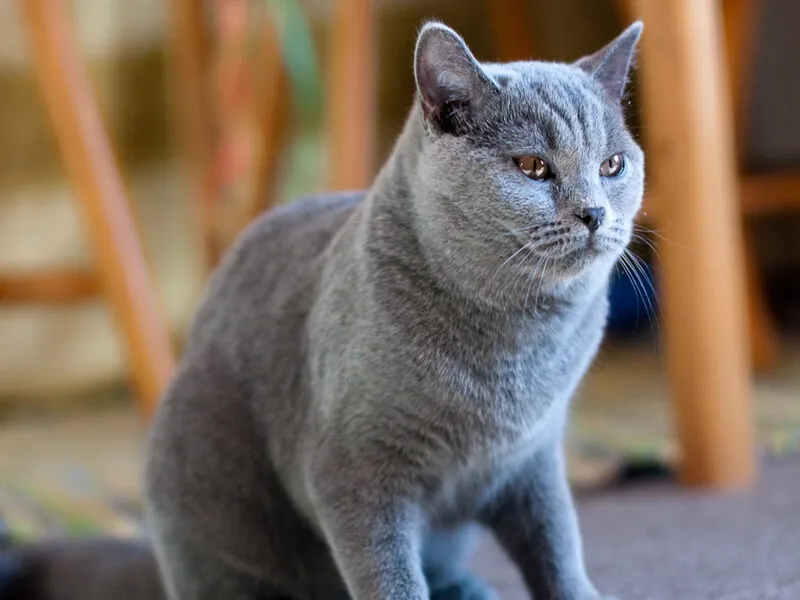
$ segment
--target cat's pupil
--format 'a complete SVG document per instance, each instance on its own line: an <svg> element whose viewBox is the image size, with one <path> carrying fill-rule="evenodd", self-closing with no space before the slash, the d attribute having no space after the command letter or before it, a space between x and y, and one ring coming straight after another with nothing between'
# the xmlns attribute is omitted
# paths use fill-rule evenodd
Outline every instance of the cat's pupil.
<svg viewBox="0 0 800 600"><path fill-rule="evenodd" d="M536 156L528 156L517 159L517 167L528 177L535 180L541 180L546 179L552 176L552 173L548 163L541 158Z"/></svg>
<svg viewBox="0 0 800 600"><path fill-rule="evenodd" d="M602 163L600 169L600 175L604 177L613 177L619 175L622 171L624 167L624 160L621 154L614 154Z"/></svg>

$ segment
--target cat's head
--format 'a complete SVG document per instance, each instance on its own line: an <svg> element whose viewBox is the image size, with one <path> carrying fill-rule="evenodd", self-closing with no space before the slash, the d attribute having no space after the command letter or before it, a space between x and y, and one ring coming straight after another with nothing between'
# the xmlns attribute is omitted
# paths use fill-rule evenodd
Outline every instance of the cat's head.
<svg viewBox="0 0 800 600"><path fill-rule="evenodd" d="M603 49L572 64L529 62L501 64L478 63L459 34L441 23L427 23L419 34L414 62L419 106L416 113L424 128L416 190L426 244L438 245L462 276L513 280L544 275L545 284L569 281L594 269L606 273L630 241L634 218L642 203L645 156L625 126L621 103L642 25L636 22Z"/></svg>

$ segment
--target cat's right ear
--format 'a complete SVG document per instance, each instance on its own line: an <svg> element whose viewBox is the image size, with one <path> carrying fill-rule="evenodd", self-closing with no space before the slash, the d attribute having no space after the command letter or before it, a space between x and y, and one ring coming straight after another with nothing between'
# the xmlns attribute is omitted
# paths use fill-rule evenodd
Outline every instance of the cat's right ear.
<svg viewBox="0 0 800 600"><path fill-rule="evenodd" d="M615 39L600 50L577 61L575 65L599 81L610 99L615 102L619 102L622 98L629 76L637 44L643 30L643 24L640 20L629 26L629 27Z"/></svg>
<svg viewBox="0 0 800 600"><path fill-rule="evenodd" d="M496 89L496 84L484 71L463 40L454 30L441 23L429 22L420 31L416 45L414 66L416 83L425 120L442 130L451 133L457 133L466 125L470 113L490 91Z"/></svg>

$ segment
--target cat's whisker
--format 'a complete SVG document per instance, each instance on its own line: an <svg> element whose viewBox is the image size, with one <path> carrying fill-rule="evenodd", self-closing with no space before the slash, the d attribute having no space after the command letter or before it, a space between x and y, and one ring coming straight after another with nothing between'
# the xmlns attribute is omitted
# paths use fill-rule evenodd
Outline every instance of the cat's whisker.
<svg viewBox="0 0 800 600"><path fill-rule="evenodd" d="M509 297L513 297L517 294L517 289L520 283L525 281L525 273L527 272L527 268L526 261L535 259L536 255L530 250L522 259L523 263L519 271L516 275L508 284L513 284L509 293Z"/></svg>
<svg viewBox="0 0 800 600"><path fill-rule="evenodd" d="M529 232L535 230L539 225L532 225L504 232L504 236L511 236L520 233Z"/></svg>
<svg viewBox="0 0 800 600"><path fill-rule="evenodd" d="M626 248L621 257L621 262L634 288L635 292L640 298L645 307L653 339L657 339L658 325L661 315L660 305L653 285L649 278L644 266L641 262L642 259ZM648 294L648 288L652 294L652 300L650 294Z"/></svg>
<svg viewBox="0 0 800 600"><path fill-rule="evenodd" d="M687 247L676 242L662 235L661 231L659 230L652 229L637 223L634 223L633 227L633 231L637 233L642 233L651 235L666 243L678 248L683 249L687 249Z"/></svg>
<svg viewBox="0 0 800 600"><path fill-rule="evenodd" d="M618 263L633 287L636 298L646 304L646 302L631 269L627 256L623 252ZM636 318L637 324L639 319L639 304L637 301L636 310ZM653 325L648 313L648 319L652 334L654 334Z"/></svg>
<svg viewBox="0 0 800 600"><path fill-rule="evenodd" d="M519 233L534 232L534 231L541 232L545 234L555 231L563 226L557 222L549 222L542 224L535 224L507 231L503 235L509 236L514 235Z"/></svg>
<svg viewBox="0 0 800 600"><path fill-rule="evenodd" d="M626 254L632 261L644 282L646 282L647 286L651 292L656 311L658 317L663 317L655 287L653 284L648 272L647 266L643 259L630 250L626 248Z"/></svg>
<svg viewBox="0 0 800 600"><path fill-rule="evenodd" d="M656 244L655 244L650 240L646 237L638 233L634 233L632 237L636 240L648 246L657 257L660 261L662 258L660 252Z"/></svg>
<svg viewBox="0 0 800 600"><path fill-rule="evenodd" d="M534 309L536 314L538 315L538 302L539 294L542 288L542 285L546 275L546 271L550 255L546 253L542 271L539 277L539 283L536 293L534 297Z"/></svg>
<svg viewBox="0 0 800 600"><path fill-rule="evenodd" d="M487 287L496 283L501 270L511 261L516 257L522 252L530 249L534 242L533 240L532 240L522 246L514 252L507 258L504 261L495 271L489 279L484 285L484 289L492 289Z"/></svg>
<svg viewBox="0 0 800 600"><path fill-rule="evenodd" d="M536 279L538 270L542 263L547 259L548 255L539 258L529 278L529 284L527 289L524 303L523 308L523 312L526 310L529 297L533 284ZM538 315L538 310L535 306L535 309Z"/></svg>
<svg viewBox="0 0 800 600"><path fill-rule="evenodd" d="M644 302L644 300L641 295L641 291L632 273L629 260L625 254L623 253L620 257L618 264L621 268L633 286L637 300ZM639 304L637 301L637 320L639 315L638 312Z"/></svg>

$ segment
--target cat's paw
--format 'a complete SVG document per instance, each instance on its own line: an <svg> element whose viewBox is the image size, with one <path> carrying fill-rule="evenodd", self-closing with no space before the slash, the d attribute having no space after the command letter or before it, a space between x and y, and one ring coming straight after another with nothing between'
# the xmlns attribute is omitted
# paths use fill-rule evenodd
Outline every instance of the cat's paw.
<svg viewBox="0 0 800 600"><path fill-rule="evenodd" d="M431 600L497 600L497 596L491 588L481 580L476 577L466 574L440 588L433 589L430 596Z"/></svg>

